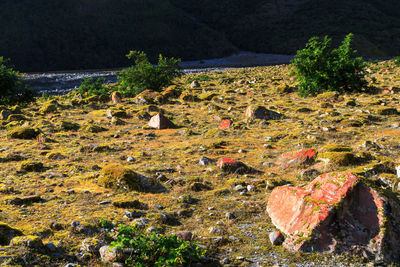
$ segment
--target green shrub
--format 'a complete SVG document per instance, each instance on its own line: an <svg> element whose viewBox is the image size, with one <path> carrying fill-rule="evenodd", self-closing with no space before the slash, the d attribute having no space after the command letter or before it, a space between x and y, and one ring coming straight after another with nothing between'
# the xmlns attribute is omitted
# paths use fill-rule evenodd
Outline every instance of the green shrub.
<svg viewBox="0 0 400 267"><path fill-rule="evenodd" d="M131 51L126 57L133 60L135 64L127 69L123 69L118 75L118 80L122 89L121 92L124 97L132 97L147 89L150 89L156 91L161 91L163 87L171 85L174 78L183 75L179 67L180 59L170 58L165 58L160 53L157 65L152 65L149 61L146 54L141 51Z"/></svg>
<svg viewBox="0 0 400 267"><path fill-rule="evenodd" d="M199 261L200 257L204 255L206 251L193 243L189 241L183 241L178 239L176 235L163 236L154 232L146 234L140 233L137 228L133 226L119 225L117 240L111 243L112 247L133 248L134 250L133 254L124 262L130 266L190 266L194 263Z"/></svg>
<svg viewBox="0 0 400 267"><path fill-rule="evenodd" d="M306 45L304 49L297 51L294 59L291 65L294 66L294 73L298 82L298 91L301 96L315 95L327 91L337 91L341 93L346 92L357 92L361 91L366 87L367 83L364 77L366 64L361 57L355 57L356 51L351 48L352 34L348 34L338 48L331 48L331 39L326 36L321 40L317 37L312 37Z"/></svg>
<svg viewBox="0 0 400 267"><path fill-rule="evenodd" d="M395 65L400 67L400 56L396 56L398 57L393 58L394 62Z"/></svg>
<svg viewBox="0 0 400 267"><path fill-rule="evenodd" d="M76 89L76 92L81 94L82 95L86 96L101 95L105 95L110 93L108 89L106 88L104 84L105 80L104 78L92 79L94 78L86 78L82 83L78 89Z"/></svg>
<svg viewBox="0 0 400 267"><path fill-rule="evenodd" d="M33 97L33 92L27 89L23 82L21 75L6 64L9 62L2 57L0 57L0 104L13 104L19 102L25 102L31 100Z"/></svg>
<svg viewBox="0 0 400 267"><path fill-rule="evenodd" d="M186 83L192 83L194 81L208 81L215 80L216 78L208 76L209 75L202 74L198 76L193 78L187 79Z"/></svg>

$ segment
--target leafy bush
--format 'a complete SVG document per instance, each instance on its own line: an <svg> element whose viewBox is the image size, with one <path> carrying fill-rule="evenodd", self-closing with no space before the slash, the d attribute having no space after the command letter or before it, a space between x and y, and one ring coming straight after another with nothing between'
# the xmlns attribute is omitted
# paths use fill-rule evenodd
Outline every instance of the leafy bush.
<svg viewBox="0 0 400 267"><path fill-rule="evenodd" d="M338 48L331 48L331 39L326 36L321 40L317 37L313 37L309 40L304 49L297 51L294 59L291 65L294 66L294 72L298 83L298 91L301 96L315 95L327 91L337 91L341 93L346 92L356 92L361 91L366 87L367 83L364 77L366 64L361 57L355 57L356 51L351 48L352 34L348 34Z"/></svg>
<svg viewBox="0 0 400 267"><path fill-rule="evenodd" d="M123 70L118 75L118 80L122 90L121 92L124 97L132 97L147 89L150 89L156 91L160 91L164 87L172 84L173 78L181 76L182 74L178 65L180 63L180 59L170 58L165 58L160 53L157 65L152 65L149 61L146 54L142 51L131 51L126 57L133 60L135 64L133 66Z"/></svg>
<svg viewBox="0 0 400 267"><path fill-rule="evenodd" d="M153 232L148 234L139 233L138 229L133 226L119 225L117 240L111 243L111 246L125 248L133 248L134 251L131 256L127 259L125 263L131 266L176 266L180 265L189 266L194 263L199 261L200 257L204 255L206 251L189 241L183 241L178 239L176 235L163 236Z"/></svg>
<svg viewBox="0 0 400 267"><path fill-rule="evenodd" d="M400 67L400 56L396 56L398 57L393 58L395 65Z"/></svg>
<svg viewBox="0 0 400 267"><path fill-rule="evenodd" d="M110 93L103 83L105 82L105 78L92 79L94 78L86 78L82 83L78 89L76 89L76 92L86 96L101 95L109 94Z"/></svg>
<svg viewBox="0 0 400 267"><path fill-rule="evenodd" d="M28 90L24 84L21 75L6 64L9 62L2 57L0 57L0 104L12 104L18 102L23 102L31 100L33 96L33 92Z"/></svg>

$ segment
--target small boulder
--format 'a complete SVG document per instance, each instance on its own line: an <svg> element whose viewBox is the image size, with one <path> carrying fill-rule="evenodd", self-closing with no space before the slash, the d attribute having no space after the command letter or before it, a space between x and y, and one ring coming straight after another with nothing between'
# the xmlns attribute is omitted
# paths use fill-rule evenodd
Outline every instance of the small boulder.
<svg viewBox="0 0 400 267"><path fill-rule="evenodd" d="M190 86L192 88L196 88L200 87L200 85L198 81L196 80L192 81L192 82Z"/></svg>
<svg viewBox="0 0 400 267"><path fill-rule="evenodd" d="M14 237L10 242L10 246L22 247L22 246L34 249L38 249L39 250L44 248L44 246L40 237L36 236L16 236L18 237Z"/></svg>
<svg viewBox="0 0 400 267"><path fill-rule="evenodd" d="M20 198L18 197L14 198L7 201L8 204L13 205L19 205L17 206L26 205L30 205L33 203L37 203L45 201L39 196L29 196L27 197Z"/></svg>
<svg viewBox="0 0 400 267"><path fill-rule="evenodd" d="M123 252L121 248L117 247L106 246L102 246L99 250L100 258L101 256L102 261L107 262L112 262L120 260L122 260L123 256Z"/></svg>
<svg viewBox="0 0 400 267"><path fill-rule="evenodd" d="M22 234L22 232L13 228L12 228L6 224L0 222L0 245L4 246L9 244L12 239L17 236L21 236Z"/></svg>
<svg viewBox="0 0 400 267"><path fill-rule="evenodd" d="M210 164L212 161L212 160L206 157L201 157L199 161L199 165L205 166Z"/></svg>
<svg viewBox="0 0 400 267"><path fill-rule="evenodd" d="M220 158L217 163L217 166L225 172L230 173L232 173L243 174L252 172L252 169L245 164L239 161L233 160L235 159L225 158Z"/></svg>
<svg viewBox="0 0 400 267"><path fill-rule="evenodd" d="M283 115L274 111L269 110L264 107L260 106L254 106L252 105L248 107L245 112L245 116L250 118L252 119L271 120L277 120L283 118Z"/></svg>
<svg viewBox="0 0 400 267"><path fill-rule="evenodd" d="M8 118L11 114L9 111L5 110L1 110L0 113L0 119L3 120L7 120Z"/></svg>
<svg viewBox="0 0 400 267"><path fill-rule="evenodd" d="M113 104L118 104L122 102L121 99L121 94L118 92L113 92L111 95L111 99Z"/></svg>
<svg viewBox="0 0 400 267"><path fill-rule="evenodd" d="M109 164L104 167L101 171L98 180L98 184L107 188L133 190L139 191L143 189L140 183L140 179L138 174L132 170L125 167L119 164Z"/></svg>
<svg viewBox="0 0 400 267"><path fill-rule="evenodd" d="M27 160L22 162L20 167L21 171L32 172L39 172L43 170L44 168L44 166L42 162L33 161Z"/></svg>
<svg viewBox="0 0 400 267"><path fill-rule="evenodd" d="M224 130L230 128L232 124L232 121L229 119L225 119L227 120L223 120L221 123L220 122L219 129Z"/></svg>
<svg viewBox="0 0 400 267"><path fill-rule="evenodd" d="M177 85L172 85L168 87L160 94L165 97L164 98L168 99L169 98L175 98L179 97L180 93L180 90L175 86Z"/></svg>
<svg viewBox="0 0 400 267"><path fill-rule="evenodd" d="M189 231L180 231L175 234L179 237L178 238L184 241L191 241L193 237L193 234Z"/></svg>
<svg viewBox="0 0 400 267"><path fill-rule="evenodd" d="M307 150L303 150L298 152L293 155L283 154L284 162L282 166L283 170L289 167L304 165L305 165L314 161L317 154L315 150L311 149Z"/></svg>
<svg viewBox="0 0 400 267"><path fill-rule="evenodd" d="M10 122L18 122L27 120L27 119L24 115L20 114L12 114L8 116L7 121Z"/></svg>
<svg viewBox="0 0 400 267"><path fill-rule="evenodd" d="M10 130L7 132L7 136L10 138L21 139L34 139L39 135L40 131L37 129L26 127L20 126L22 127L15 127Z"/></svg>
<svg viewBox="0 0 400 267"><path fill-rule="evenodd" d="M269 237L271 244L276 245L274 246L281 245L283 243L284 239L284 238L283 234L279 231L274 231L269 234Z"/></svg>
<svg viewBox="0 0 400 267"><path fill-rule="evenodd" d="M60 126L62 130L71 131L75 131L79 130L80 126L79 124L69 121L62 121Z"/></svg>
<svg viewBox="0 0 400 267"><path fill-rule="evenodd" d="M176 126L167 118L163 115L164 114L159 113L158 114L152 117L148 123L149 127L159 129L165 129L176 128Z"/></svg>
<svg viewBox="0 0 400 267"><path fill-rule="evenodd" d="M50 101L43 104L39 111L39 112L43 114L47 114L57 112L57 108L58 104L57 101L53 100L55 101Z"/></svg>

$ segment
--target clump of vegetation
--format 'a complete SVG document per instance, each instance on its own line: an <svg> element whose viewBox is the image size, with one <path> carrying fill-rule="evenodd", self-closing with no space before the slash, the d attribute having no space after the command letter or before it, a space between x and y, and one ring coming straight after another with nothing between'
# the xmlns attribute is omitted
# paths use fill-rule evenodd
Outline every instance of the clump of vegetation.
<svg viewBox="0 0 400 267"><path fill-rule="evenodd" d="M163 57L160 53L157 65L152 65L149 61L146 54L142 51L130 51L126 58L133 60L135 64L128 68L121 71L118 75L118 80L122 90L121 92L124 97L133 97L145 90L150 89L156 91L161 91L163 87L171 85L174 78L183 75L179 67L180 59L170 58Z"/></svg>
<svg viewBox="0 0 400 267"><path fill-rule="evenodd" d="M21 163L21 167L20 167L22 171L31 172L40 172L44 167L42 162L34 161L33 161L28 160Z"/></svg>
<svg viewBox="0 0 400 267"><path fill-rule="evenodd" d="M27 89L23 83L21 75L11 67L6 64L9 62L2 57L0 57L0 104L11 104L19 102L25 102L31 100L33 96L33 92Z"/></svg>
<svg viewBox="0 0 400 267"><path fill-rule="evenodd" d="M7 132L7 136L10 138L23 139L33 139L37 137L40 133L40 130L34 128L26 127L20 126L22 127L15 127L11 129Z"/></svg>
<svg viewBox="0 0 400 267"><path fill-rule="evenodd" d="M400 56L396 56L398 57L393 58L394 62L395 65L399 67L400 67Z"/></svg>
<svg viewBox="0 0 400 267"><path fill-rule="evenodd" d="M100 78L96 79L92 78L86 78L82 83L78 89L76 89L76 92L82 95L87 96L92 96L97 95L95 96L101 95L105 95L110 93L109 91L104 84L105 80L104 78Z"/></svg>
<svg viewBox="0 0 400 267"><path fill-rule="evenodd" d="M187 83L192 83L194 81L209 81L214 80L217 78L211 77L205 74L202 74L196 77L187 79Z"/></svg>
<svg viewBox="0 0 400 267"><path fill-rule="evenodd" d="M119 225L117 240L111 243L111 246L123 248L133 248L134 253L124 262L127 264L133 266L190 266L194 263L199 262L200 258L207 252L194 243L189 241L185 241L178 239L176 235L163 236L157 233L152 233L146 234L140 233L138 229L134 226Z"/></svg>
<svg viewBox="0 0 400 267"><path fill-rule="evenodd" d="M348 92L360 92L366 87L367 83L365 79L365 70L366 64L361 57L355 57L356 51L351 48L352 34L348 34L338 48L331 48L331 39L326 36L321 40L317 37L312 37L306 45L304 49L297 51L294 60L292 61L293 71L298 82L298 93L302 96L316 95L326 91L337 91L341 93Z"/></svg>
<svg viewBox="0 0 400 267"><path fill-rule="evenodd" d="M135 190L140 191L141 189L140 179L137 173L119 164L109 164L104 167L101 172L98 181L99 185L106 187L106 188L123 189Z"/></svg>

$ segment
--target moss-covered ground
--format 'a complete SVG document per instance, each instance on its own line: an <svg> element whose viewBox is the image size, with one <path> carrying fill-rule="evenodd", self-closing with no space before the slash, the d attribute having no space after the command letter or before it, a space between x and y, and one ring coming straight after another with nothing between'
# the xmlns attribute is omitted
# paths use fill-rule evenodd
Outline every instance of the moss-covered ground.
<svg viewBox="0 0 400 267"><path fill-rule="evenodd" d="M318 265L349 264L365 265L367 261L356 256L336 256L321 254L290 253L278 246L271 246L268 235L274 228L265 210L270 190L285 181L299 186L310 180L307 171L314 169L321 173L330 171L356 169L369 180L378 177L387 183L380 184L397 196L398 184L394 169L400 157L400 118L396 111L382 112L383 108L399 109L400 69L391 62L381 62L370 66L369 80L377 89L377 93L340 95L328 93L315 97L300 98L294 90L296 85L290 75L290 69L287 65L228 70L220 72L187 75L175 80L176 89L199 97L185 101L178 97L165 99L163 104L154 104L179 127L175 129L155 130L147 126L148 119L136 115L145 108L150 115L156 114L155 110L139 104L133 99L125 99L119 104L74 98L73 94L41 99L27 106L0 108L24 116L17 120L2 120L0 130L0 221L23 232L25 236L39 236L44 244L50 242L64 249L62 254L41 253L33 251L32 262L39 264L64 264L71 261L85 265L97 265L101 262L95 252L79 258L82 240L89 237L101 238L98 229L100 218L116 223L135 224L134 220L126 216L126 211L141 211L149 221L147 228L153 225L167 235L183 230L191 231L197 243L206 246L210 256L231 264L245 266L258 263L262 266L314 263ZM139 174L153 179L166 188L164 192L137 191L110 186L104 187L100 181L102 168L110 164L118 164ZM260 172L240 175L223 173L215 163L222 156L241 161ZM326 156L307 164L282 167L288 159L282 156L311 148ZM284 119L267 121L246 119L245 110L250 105L259 105L283 114ZM18 246L2 246L0 262L27 254ZM124 111L119 123L114 123L107 115L107 109ZM200 87L191 89L190 81L201 75L211 77L200 81ZM231 119L234 125L225 130L219 130L218 125L224 119ZM169 214L176 219L174 224L163 220L161 214ZM201 156L215 161L205 166L199 164ZM384 165L372 172L362 171L365 164L370 169L379 164ZM78 231L70 224L77 221L82 225L84 230ZM30 130L20 138L14 133L26 128ZM194 201L182 201L182 195L189 195ZM218 232L210 231L210 227L218 227ZM333 154L346 157L336 160ZM40 197L23 201L28 196ZM52 108L44 110L52 100ZM248 185L250 191L242 193ZM225 216L229 211L233 216ZM22 201L11 201L18 198Z"/></svg>

